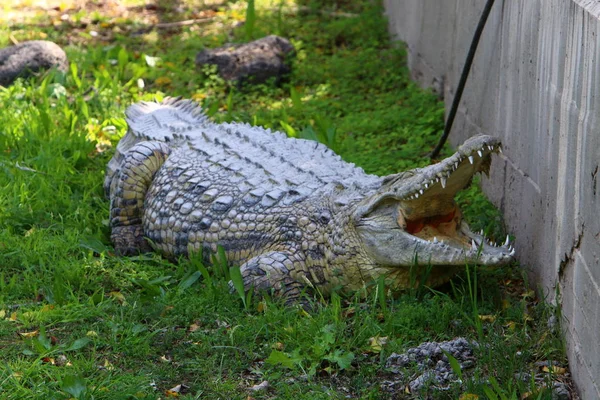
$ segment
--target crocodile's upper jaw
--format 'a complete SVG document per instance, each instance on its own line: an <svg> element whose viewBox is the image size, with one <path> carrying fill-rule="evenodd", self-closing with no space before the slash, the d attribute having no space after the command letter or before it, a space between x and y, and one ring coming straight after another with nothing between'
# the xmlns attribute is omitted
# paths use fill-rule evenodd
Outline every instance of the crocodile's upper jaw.
<svg viewBox="0 0 600 400"><path fill-rule="evenodd" d="M481 234L473 233L464 219L454 200L456 193L467 186L476 172L489 172L492 153L500 152L500 144L497 139L487 136L477 136L470 139L452 156L434 165L387 177L382 189L365 201L357 210L355 217L357 229L369 253L379 264L391 266L408 266L416 264L447 265L463 265L467 263L477 263L487 265L500 265L509 262L514 255L514 251L508 239L501 245L492 244Z"/></svg>

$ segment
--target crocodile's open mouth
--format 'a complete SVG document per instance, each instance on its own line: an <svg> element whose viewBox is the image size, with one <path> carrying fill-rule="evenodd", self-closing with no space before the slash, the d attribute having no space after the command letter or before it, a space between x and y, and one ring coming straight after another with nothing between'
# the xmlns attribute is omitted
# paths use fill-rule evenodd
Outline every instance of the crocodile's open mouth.
<svg viewBox="0 0 600 400"><path fill-rule="evenodd" d="M492 153L502 152L500 146L497 142L489 142L476 149L472 149L467 152L458 152L451 157L432 167L430 175L426 167L420 177L422 182L400 199L397 217L397 223L404 231L412 236L415 242L425 242L443 248L447 247L462 251L466 255L470 253L483 253L494 258L510 257L514 255L514 250L511 245L508 237L500 244L494 243L487 239L481 231L478 235L471 231L467 223L463 220L461 212L454 199L455 195L470 184L474 175L479 172L488 173L490 166Z"/></svg>
<svg viewBox="0 0 600 400"><path fill-rule="evenodd" d="M415 263L437 265L459 265L472 262L488 265L501 265L511 260L514 252L508 238L500 244L493 243L486 238L482 232L478 234L471 231L455 201L455 195L470 184L474 175L479 172L488 173L490 167L492 154L501 152L498 139L487 136L476 136L466 141L455 154L433 165L386 177L379 192L367 199L356 211L356 226L371 256L382 265L397 266L409 266Z"/></svg>

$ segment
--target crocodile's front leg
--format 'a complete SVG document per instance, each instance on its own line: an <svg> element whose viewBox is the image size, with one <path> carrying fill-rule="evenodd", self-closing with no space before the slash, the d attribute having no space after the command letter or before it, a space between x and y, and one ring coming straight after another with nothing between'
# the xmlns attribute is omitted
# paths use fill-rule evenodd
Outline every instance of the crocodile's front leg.
<svg viewBox="0 0 600 400"><path fill-rule="evenodd" d="M139 142L125 153L113 193L111 195L111 204L110 208L111 240L118 255L129 255L152 250L144 237L142 218L144 210L144 202L148 188L152 182L154 176L166 160L171 150L165 143L154 141Z"/></svg>
<svg viewBox="0 0 600 400"><path fill-rule="evenodd" d="M304 272L305 268L304 262L298 259L292 253L284 251L272 251L252 258L240 266L240 269L246 292L252 288L256 291L261 291L270 292L277 297L283 297L288 304L298 302L303 291L310 283Z"/></svg>

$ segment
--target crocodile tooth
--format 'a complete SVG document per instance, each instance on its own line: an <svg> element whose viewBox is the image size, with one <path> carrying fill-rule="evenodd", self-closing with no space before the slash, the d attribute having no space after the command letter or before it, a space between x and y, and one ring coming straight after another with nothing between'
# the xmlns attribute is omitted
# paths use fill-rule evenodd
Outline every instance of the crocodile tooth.
<svg viewBox="0 0 600 400"><path fill-rule="evenodd" d="M419 198L419 193L415 193L414 196L415 199Z"/></svg>
<svg viewBox="0 0 600 400"><path fill-rule="evenodd" d="M429 187L429 183L426 182L424 185L426 189Z"/></svg>
<svg viewBox="0 0 600 400"><path fill-rule="evenodd" d="M508 246L510 243L509 235L507 233L505 244L504 242L504 246Z"/></svg>
<svg viewBox="0 0 600 400"><path fill-rule="evenodd" d="M468 157L470 164L474 164L474 157L471 155L469 156Z"/></svg>
<svg viewBox="0 0 600 400"><path fill-rule="evenodd" d="M478 251L478 247L473 239L472 238L471 246L471 250L475 252Z"/></svg>
<svg viewBox="0 0 600 400"><path fill-rule="evenodd" d="M483 233L483 229L479 231L481 232L479 233L481 237L482 235L483 237L484 231Z"/></svg>
<svg viewBox="0 0 600 400"><path fill-rule="evenodd" d="M440 179L441 184L444 189L446 188L446 178L444 177Z"/></svg>
<svg viewBox="0 0 600 400"><path fill-rule="evenodd" d="M434 236L433 243L438 243L437 237Z"/></svg>
<svg viewBox="0 0 600 400"><path fill-rule="evenodd" d="M509 255L510 253L510 256L514 256L515 254L515 250L513 249L514 250L510 251Z"/></svg>
<svg viewBox="0 0 600 400"><path fill-rule="evenodd" d="M423 189L420 189L419 192L422 196L424 193Z"/></svg>
<svg viewBox="0 0 600 400"><path fill-rule="evenodd" d="M493 151L493 146L492 145L488 145L488 149L491 151Z"/></svg>
<svg viewBox="0 0 600 400"><path fill-rule="evenodd" d="M479 157L483 157L483 154L481 150L478 150L477 153L479 156Z"/></svg>
<svg viewBox="0 0 600 400"><path fill-rule="evenodd" d="M454 170L458 169L459 163L458 161L454 163Z"/></svg>
<svg viewBox="0 0 600 400"><path fill-rule="evenodd" d="M497 149L498 153L502 154L503 152L501 148L502 147L498 147Z"/></svg>

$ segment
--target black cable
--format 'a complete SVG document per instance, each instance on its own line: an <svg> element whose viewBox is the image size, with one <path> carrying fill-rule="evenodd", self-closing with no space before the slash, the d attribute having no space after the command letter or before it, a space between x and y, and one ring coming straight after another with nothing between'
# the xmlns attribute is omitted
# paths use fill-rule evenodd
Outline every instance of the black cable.
<svg viewBox="0 0 600 400"><path fill-rule="evenodd" d="M470 46L468 53L456 91L448 117L445 125L443 134L434 150L430 153L430 158L436 158L443 147L450 133L456 114L466 83L473 61L479 41L494 2L494 0L488 0L483 11Z"/></svg>

